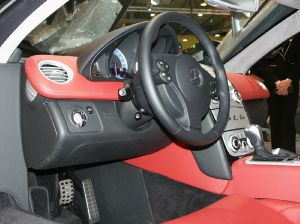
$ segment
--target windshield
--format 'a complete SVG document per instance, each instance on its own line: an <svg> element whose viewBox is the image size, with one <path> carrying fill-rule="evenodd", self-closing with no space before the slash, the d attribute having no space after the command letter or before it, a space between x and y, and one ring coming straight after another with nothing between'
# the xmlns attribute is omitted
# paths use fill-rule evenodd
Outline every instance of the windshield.
<svg viewBox="0 0 300 224"><path fill-rule="evenodd" d="M41 52L50 53L63 52L69 49L75 48L91 42L109 31L115 20L122 9L122 4L118 1L97 0L91 1L79 1L73 0L70 1L49 17L26 37L25 41L28 41L31 46L33 46Z"/></svg>
<svg viewBox="0 0 300 224"><path fill-rule="evenodd" d="M21 49L35 53L62 54L66 54L73 49L93 41L108 32L118 28L141 22L148 21L152 18L160 13L168 11L175 11L189 15L201 25L206 30L208 35L217 45L223 38L231 28L230 21L230 12L211 7L202 0L161 0L158 6L151 5L149 0L134 0L130 1L124 0L71 0L48 18L27 36L20 46ZM177 34L183 52L193 53L199 51L200 43L188 30L181 26L172 24Z"/></svg>

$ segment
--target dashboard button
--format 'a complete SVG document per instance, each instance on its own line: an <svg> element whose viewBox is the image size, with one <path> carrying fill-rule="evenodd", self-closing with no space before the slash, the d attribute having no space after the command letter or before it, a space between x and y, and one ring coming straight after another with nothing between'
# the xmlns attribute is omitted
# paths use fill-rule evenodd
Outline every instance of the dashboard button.
<svg viewBox="0 0 300 224"><path fill-rule="evenodd" d="M74 125L78 127L82 127L85 126L85 125L87 121L87 114L82 110L74 110L72 113L72 121Z"/></svg>
<svg viewBox="0 0 300 224"><path fill-rule="evenodd" d="M120 101L129 101L131 100L133 96L133 92L130 87L129 85L124 85L126 86L118 90L118 93Z"/></svg>
<svg viewBox="0 0 300 224"><path fill-rule="evenodd" d="M239 138L235 136L230 136L229 138L228 145L230 149L234 152L237 152L241 147L241 143Z"/></svg>
<svg viewBox="0 0 300 224"><path fill-rule="evenodd" d="M169 84L172 80L172 79L169 75L169 73L163 71L161 72L160 72L154 76L154 77L156 84L160 85L161 84Z"/></svg>
<svg viewBox="0 0 300 224"><path fill-rule="evenodd" d="M160 71L168 71L169 69L169 67L167 63L162 60L160 60L160 59L156 61L157 67L158 67Z"/></svg>
<svg viewBox="0 0 300 224"><path fill-rule="evenodd" d="M93 114L93 108L91 106L87 106L86 109L87 113L89 114Z"/></svg>
<svg viewBox="0 0 300 224"><path fill-rule="evenodd" d="M241 103L242 101L242 100L241 96L237 90L233 89L232 91L231 89L231 98L237 103Z"/></svg>

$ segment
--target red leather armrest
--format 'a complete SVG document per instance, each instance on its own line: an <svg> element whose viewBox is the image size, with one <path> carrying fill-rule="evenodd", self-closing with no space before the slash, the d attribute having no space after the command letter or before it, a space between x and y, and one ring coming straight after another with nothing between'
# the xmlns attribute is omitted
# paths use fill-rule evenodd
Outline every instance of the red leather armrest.
<svg viewBox="0 0 300 224"><path fill-rule="evenodd" d="M275 200L266 199L262 200L259 200L260 203L274 210L278 213L285 217L287 220L294 224L299 224L300 222L300 203L296 202L285 201Z"/></svg>
<svg viewBox="0 0 300 224"><path fill-rule="evenodd" d="M300 202L300 166L287 166L265 165L254 165L246 164L245 161L250 157L246 157L238 160L234 162L232 168L233 176L233 180L229 181L228 185L224 192L226 194L240 194L245 195L249 197L256 198L264 198L284 200L298 202Z"/></svg>

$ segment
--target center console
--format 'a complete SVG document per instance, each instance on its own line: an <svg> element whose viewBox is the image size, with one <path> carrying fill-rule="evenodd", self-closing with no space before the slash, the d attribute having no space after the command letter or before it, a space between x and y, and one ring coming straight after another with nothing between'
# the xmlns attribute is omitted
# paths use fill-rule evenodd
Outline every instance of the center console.
<svg viewBox="0 0 300 224"><path fill-rule="evenodd" d="M230 108L228 121L222 136L218 141L211 145L203 147L193 147L192 152L198 165L202 172L203 172L209 176L222 179L232 179L231 167L231 163L237 159L250 154L254 152L253 146L249 145L246 137L244 133L244 128L251 124L243 104L241 96L231 83L232 82L228 81L230 96ZM211 129L217 118L219 110L219 100L215 98L211 100L210 111L203 122L203 128L204 132Z"/></svg>
<svg viewBox="0 0 300 224"><path fill-rule="evenodd" d="M253 150L247 142L244 132L245 127L250 124L250 122L242 101L241 97L237 90L236 90L229 81L230 103L230 109L228 121L223 134L222 139L227 152L230 156L234 157L238 157L247 155L253 152ZM212 99L210 107L214 120L216 120L218 114L219 108L219 102Z"/></svg>

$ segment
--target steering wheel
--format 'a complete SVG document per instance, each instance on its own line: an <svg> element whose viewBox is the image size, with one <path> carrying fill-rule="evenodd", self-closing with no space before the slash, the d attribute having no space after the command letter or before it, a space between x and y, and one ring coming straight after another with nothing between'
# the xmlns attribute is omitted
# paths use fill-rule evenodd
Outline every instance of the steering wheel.
<svg viewBox="0 0 300 224"><path fill-rule="evenodd" d="M217 140L222 134L228 120L229 110L229 96L228 83L224 67L219 55L214 45L200 26L188 16L174 12L166 12L157 16L149 22L143 31L140 44L139 63L141 80L148 102L156 117L171 135L189 145L196 146L200 146L209 144ZM169 22L173 22L181 24L191 31L203 44L209 56L216 74L216 78L211 77L199 64L192 56L185 54L176 55L172 54L156 54L152 52L152 45L157 39L161 27ZM202 121L208 112L212 94L217 95L219 100L219 113L213 127L207 132L203 132L202 127Z"/></svg>

